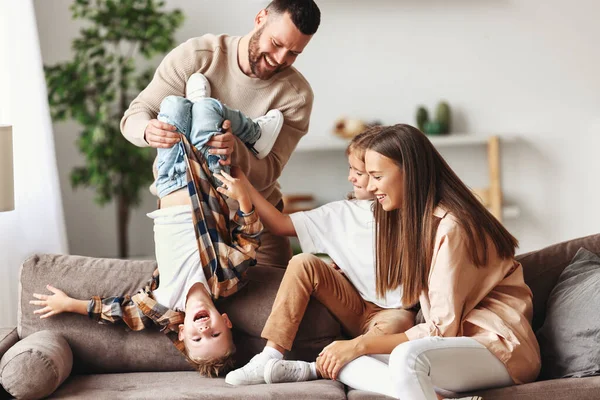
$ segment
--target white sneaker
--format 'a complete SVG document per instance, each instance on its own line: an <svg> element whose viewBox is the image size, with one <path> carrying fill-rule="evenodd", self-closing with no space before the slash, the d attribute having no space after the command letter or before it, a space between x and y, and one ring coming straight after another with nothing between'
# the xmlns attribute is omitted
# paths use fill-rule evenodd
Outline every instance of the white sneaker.
<svg viewBox="0 0 600 400"><path fill-rule="evenodd" d="M225 382L232 385L246 385L261 384L265 383L264 377L265 365L268 361L272 360L264 353L259 353L252 358L245 366L230 372L226 375Z"/></svg>
<svg viewBox="0 0 600 400"><path fill-rule="evenodd" d="M284 119L283 115L278 109L273 109L263 116L253 120L261 127L261 135L257 142L252 146L250 148L258 159L263 159L269 154L282 128Z"/></svg>
<svg viewBox="0 0 600 400"><path fill-rule="evenodd" d="M270 359L266 364L264 371L264 381L269 384L273 383L294 382L299 382L311 380L310 377L310 363L301 361Z"/></svg>
<svg viewBox="0 0 600 400"><path fill-rule="evenodd" d="M197 102L199 99L204 98L210 97L211 91L210 84L207 79L203 74L199 73L195 73L190 76L187 82L186 87L186 98L193 102Z"/></svg>

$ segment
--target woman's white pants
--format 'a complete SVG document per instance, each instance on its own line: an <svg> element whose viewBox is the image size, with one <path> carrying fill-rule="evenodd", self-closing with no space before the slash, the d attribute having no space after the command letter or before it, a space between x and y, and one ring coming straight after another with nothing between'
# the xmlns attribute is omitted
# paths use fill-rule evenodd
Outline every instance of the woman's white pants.
<svg viewBox="0 0 600 400"><path fill-rule="evenodd" d="M513 385L513 380L509 375L504 364L484 346L475 340L467 337L429 337L407 342L396 347L390 355L380 355L362 356L348 364L340 371L339 380L352 388L375 392L404 400L437 400L436 388L454 392L464 392Z"/></svg>

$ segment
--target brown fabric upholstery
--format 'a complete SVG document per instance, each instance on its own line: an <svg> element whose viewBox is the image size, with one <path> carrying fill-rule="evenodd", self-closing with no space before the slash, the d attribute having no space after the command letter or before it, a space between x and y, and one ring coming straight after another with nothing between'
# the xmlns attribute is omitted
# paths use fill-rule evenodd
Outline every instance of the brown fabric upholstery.
<svg viewBox="0 0 600 400"><path fill-rule="evenodd" d="M74 400L83 398L96 400L131 399L187 399L254 400L272 399L307 400L319 399L326 400L340 400L345 399L345 392L342 383L327 380L271 385L233 386L226 384L223 378L205 378L193 372L164 372L156 373L109 374L72 377L48 399Z"/></svg>
<svg viewBox="0 0 600 400"><path fill-rule="evenodd" d="M541 327L545 318L547 300L552 289L556 284L561 273L575 255L578 249L583 247L596 254L600 253L600 234L596 234L585 237L574 239L549 246L539 250L520 255L516 258L523 264L525 280L533 292L534 314L532 327L535 332Z"/></svg>
<svg viewBox="0 0 600 400"><path fill-rule="evenodd" d="M157 331L135 332L126 331L125 326L100 325L80 315L61 315L57 317L41 320L32 311L36 308L28 303L34 292L46 293L45 285L50 283L75 298L88 299L93 295L107 296L135 292L150 278L156 266L156 262L90 258L77 256L53 255L37 255L26 260L22 267L19 309L19 335L23 338L39 330L50 330L61 333L67 340L74 353L74 373L164 371L179 371L192 370L190 366L165 336ZM272 267L252 267L249 272L249 283L241 292L217 304L220 310L228 313L234 325L238 351L235 358L239 363L244 363L253 355L261 351L265 343L260 337L260 333L268 316L283 274L285 270ZM292 357L313 361L321 349L341 334L340 326L319 302L311 301L304 321L301 325Z"/></svg>
<svg viewBox="0 0 600 400"><path fill-rule="evenodd" d="M553 380L514 386L506 388L496 389L473 393L481 396L486 400L553 400L593 400L600 399L600 376L585 378L574 378Z"/></svg>
<svg viewBox="0 0 600 400"><path fill-rule="evenodd" d="M387 396L366 391L351 389L349 389L347 395L347 400L390 400L395 398Z"/></svg>
<svg viewBox="0 0 600 400"><path fill-rule="evenodd" d="M155 370L166 363L171 369L177 369L178 364L168 358L174 356L177 361L182 361L167 339L155 332L149 334L127 333L121 328L99 326L78 316L53 322L31 318L33 309L27 305L31 292L43 290L46 283L53 283L58 287L86 297L92 294L113 295L122 291L138 289L152 273L156 263L133 261L103 260L70 256L41 255L28 260L23 267L19 313L19 331L22 337L42 329L56 329L62 332L75 330L70 341L77 363L77 354L88 355L84 360L94 365L86 369L131 371L144 366ZM206 379L193 372L164 372L78 376L71 376L51 398L182 398L275 398L298 399L306 398L345 399L343 388L337 382L321 381L266 386L234 387L226 385L222 379ZM264 347L264 341L259 337L284 271L266 267L256 267L251 270L251 281L246 289L219 306L224 312L228 312L235 326L234 330L240 364ZM526 281L534 293L534 329L539 328L544 320L547 299L560 274L581 246L600 254L600 234L561 243L518 256L524 267ZM486 400L512 399L521 400L568 400L600 399L600 377L561 379L481 392ZM311 302L294 347L299 352L289 357L312 359L314 350L319 349L340 333L340 327L321 306ZM347 397L354 400L390 398L363 391L350 390ZM142 349L148 344L156 345L156 351L140 360L134 356L137 342ZM6 335L5 331L0 331L0 339ZM111 356L104 358L103 352L109 352ZM113 353L115 343L121 343ZM91 339L101 340L94 344ZM0 340L0 351L4 342Z"/></svg>
<svg viewBox="0 0 600 400"><path fill-rule="evenodd" d="M0 383L9 393L19 399L40 399L52 394L67 378L71 372L73 359L71 350L67 342L60 334L49 331L41 331L33 334L15 344L6 352L0 361Z"/></svg>
<svg viewBox="0 0 600 400"><path fill-rule="evenodd" d="M126 293L133 293L143 286L151 276L156 266L156 262L104 259L62 255L34 255L25 261L21 271L18 319L19 337L24 338L39 330L49 330L60 333L65 337L74 354L74 373L190 370L192 369L166 336L157 331L134 332L126 331L125 326L100 325L80 315L63 314L53 318L41 319L32 313L36 307L29 304L33 292L46 293L45 284L51 284L75 298L88 300L93 295L108 296Z"/></svg>
<svg viewBox="0 0 600 400"><path fill-rule="evenodd" d="M600 399L600 376L585 378L574 378L546 381L514 386L510 387L470 393L468 395L477 395L481 396L486 400L595 400ZM393 398L377 394L369 392L354 390L348 390L348 400L389 400ZM456 397L468 396L467 394L462 395L456 394Z"/></svg>
<svg viewBox="0 0 600 400"><path fill-rule="evenodd" d="M19 338L17 332L17 327L13 328L0 328L0 360L8 349L12 347L16 343L18 342Z"/></svg>

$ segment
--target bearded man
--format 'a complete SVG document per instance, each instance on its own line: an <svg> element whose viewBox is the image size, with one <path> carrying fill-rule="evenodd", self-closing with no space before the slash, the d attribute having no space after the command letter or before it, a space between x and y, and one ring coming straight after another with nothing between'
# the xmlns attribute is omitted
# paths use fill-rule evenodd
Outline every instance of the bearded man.
<svg viewBox="0 0 600 400"><path fill-rule="evenodd" d="M121 122L121 131L127 140L139 147L170 148L181 140L174 126L156 120L163 99L170 95L185 96L187 81L192 74L201 73L208 79L211 89L211 96L253 118L265 115L268 110L277 109L283 113L284 123L271 151L265 158L259 159L229 131L227 121L223 123L224 133L213 137L206 145L213 147L209 153L228 156L223 163L240 167L253 185L265 198L279 209L283 209L282 197L277 180L299 141L307 133L313 102L313 92L308 82L292 65L308 44L320 25L320 10L312 0L274 0L254 17L254 29L243 37L209 34L191 39L172 50L159 65L151 82L130 105ZM261 236L261 245L257 253L257 264L286 268L292 254L288 238L273 235L265 229ZM191 204L187 188L182 188L160 199L160 208ZM235 202L229 204L232 215L237 209Z"/></svg>

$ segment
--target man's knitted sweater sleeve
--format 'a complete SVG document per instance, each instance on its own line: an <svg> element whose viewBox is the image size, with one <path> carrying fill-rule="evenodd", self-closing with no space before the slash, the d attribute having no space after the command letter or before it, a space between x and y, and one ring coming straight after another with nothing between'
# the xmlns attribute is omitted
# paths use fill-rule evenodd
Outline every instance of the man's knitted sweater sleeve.
<svg viewBox="0 0 600 400"><path fill-rule="evenodd" d="M203 57L198 57L198 41L203 38L199 38L194 42L190 40L180 45L167 54L158 67L150 83L132 102L121 120L121 131L127 140L139 147L145 147L149 146L144 137L144 132L149 121L157 117L162 100L169 95L185 96L185 87L188 77L200 69Z"/></svg>

